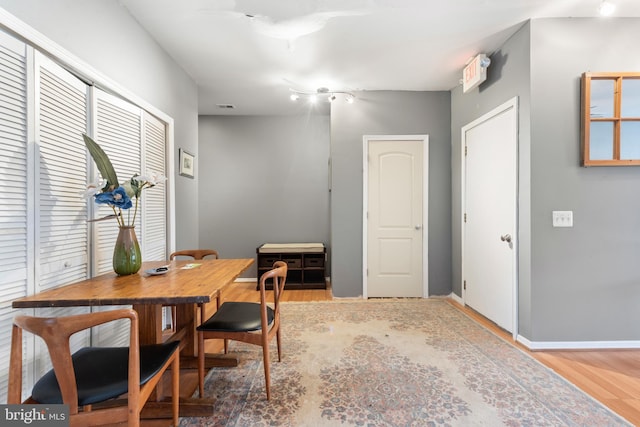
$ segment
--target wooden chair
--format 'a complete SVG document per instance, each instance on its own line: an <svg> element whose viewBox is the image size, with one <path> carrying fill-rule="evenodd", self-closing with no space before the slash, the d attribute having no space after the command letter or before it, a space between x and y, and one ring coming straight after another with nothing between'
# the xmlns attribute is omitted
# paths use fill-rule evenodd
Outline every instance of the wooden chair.
<svg viewBox="0 0 640 427"><path fill-rule="evenodd" d="M170 260L172 260L178 256L185 256L193 258L195 260L201 260L205 258L203 257L210 256L214 256L216 260L220 257L216 250L208 249L196 249L194 250L183 250L174 252L170 254Z"/></svg>
<svg viewBox="0 0 640 427"><path fill-rule="evenodd" d="M224 302L210 318L197 327L198 335L198 372L200 397L204 397L204 339L215 339L234 340L262 346L267 399L270 400L270 380L269 343L273 337L277 336L278 361L281 361L280 306L280 299L284 290L287 274L287 264L282 261L275 261L272 269L262 275L259 282L260 294L260 303L246 302ZM272 301L270 301L267 294L266 283L268 279L273 279ZM273 307L269 306L269 302L273 303ZM204 320L204 311L201 312Z"/></svg>
<svg viewBox="0 0 640 427"><path fill-rule="evenodd" d="M137 313L131 308L62 317L43 318L19 315L13 321L7 404L68 404L71 426L91 426L126 422L129 427L140 426L140 411L167 369L171 365L172 377L172 406L173 424L177 427L179 411L179 341L139 347ZM23 330L41 337L47 345L53 368L37 381L29 398L22 400L22 362ZM118 319L130 319L129 347L85 347L71 355L69 340L74 333ZM127 401L111 401L123 395Z"/></svg>
<svg viewBox="0 0 640 427"><path fill-rule="evenodd" d="M208 256L212 256L216 259L219 259L219 255L218 251L211 249L191 249L185 250L176 251L170 254L169 260L172 260L176 257L180 256L189 257L195 260L201 260ZM176 306L171 306L171 314L173 322L173 325L175 325L177 315L177 311ZM216 307L219 308L219 296L216 296Z"/></svg>

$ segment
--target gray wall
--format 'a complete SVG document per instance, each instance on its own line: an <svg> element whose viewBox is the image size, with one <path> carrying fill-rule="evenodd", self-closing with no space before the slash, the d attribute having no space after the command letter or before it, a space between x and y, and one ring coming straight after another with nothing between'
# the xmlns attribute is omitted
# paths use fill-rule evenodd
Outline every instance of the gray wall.
<svg viewBox="0 0 640 427"><path fill-rule="evenodd" d="M487 80L477 88L466 93L462 93L462 85L453 89L451 98L452 108L451 134L452 154L451 158L452 174L452 256L453 270L452 277L453 293L462 297L461 212L461 128L516 96L518 97L519 160L518 169L518 196L519 212L518 216L519 264L518 288L519 304L519 328L521 334L528 337L531 331L530 308L530 204L529 176L530 150L530 115L529 111L530 97L530 47L529 25L528 23L491 56L491 64L487 72Z"/></svg>
<svg viewBox="0 0 640 427"><path fill-rule="evenodd" d="M532 339L548 341L565 340L640 340L640 270L637 265L640 255L640 167L580 167L580 75L587 71L640 71L640 19L546 19L531 21L531 221L531 273ZM574 214L574 228L551 228L552 210L572 210Z"/></svg>
<svg viewBox="0 0 640 427"><path fill-rule="evenodd" d="M462 94L460 87L452 91L453 176L454 272L454 291L460 295L459 208L460 189L459 162L460 127L514 96L519 96L519 229L520 247L519 270L519 334L532 342L640 340L640 312L637 308L640 300L640 270L636 267L640 252L640 200L638 196L640 169L636 167L580 167L580 75L586 71L621 71L640 70L640 19L579 19L534 19L508 41L492 58L488 81L471 94ZM574 228L552 228L551 215L552 210L573 210Z"/></svg>
<svg viewBox="0 0 640 427"><path fill-rule="evenodd" d="M425 92L370 91L357 93L356 103L333 102L331 114L331 178L332 182L331 215L332 278L333 294L337 297L353 297L362 295L362 225L363 135L429 134L429 201L428 247L429 289L431 295L448 295L451 291L451 233L450 112L450 92Z"/></svg>
<svg viewBox="0 0 640 427"><path fill-rule="evenodd" d="M242 117L236 116L201 116L199 123L199 214L200 246L218 249L222 257L255 257L257 248L261 243L322 242L329 247L329 202L328 179L329 139L329 118L326 114L297 116ZM255 264L243 277L257 277Z"/></svg>
<svg viewBox="0 0 640 427"><path fill-rule="evenodd" d="M68 51L104 75L156 107L173 118L175 126L175 151L177 172L177 150L182 147L196 154L198 150L197 117L197 87L187 74L162 50L117 1L109 0L0 0L0 6ZM198 181L177 176L169 178L175 181L176 197L176 231L177 247L198 247L197 195Z"/></svg>

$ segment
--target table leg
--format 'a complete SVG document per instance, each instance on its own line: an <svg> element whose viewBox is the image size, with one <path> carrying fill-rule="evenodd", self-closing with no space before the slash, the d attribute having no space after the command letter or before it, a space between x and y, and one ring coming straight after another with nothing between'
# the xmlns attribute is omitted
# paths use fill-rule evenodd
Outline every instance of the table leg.
<svg viewBox="0 0 640 427"><path fill-rule="evenodd" d="M133 309L138 313L139 329L139 341L140 345L145 345L161 343L163 342L162 331L162 305L158 304L153 305L143 304L138 305L133 305Z"/></svg>
<svg viewBox="0 0 640 427"><path fill-rule="evenodd" d="M196 304L178 304L176 308L175 333L171 339L181 339L181 370L197 369ZM162 305L138 305L133 308L138 312L139 318L140 345L158 343L163 342L162 325ZM180 416L187 417L205 417L213 415L213 400L188 397L180 397ZM144 418L171 418L171 399L163 395L162 389L156 388L157 400L148 400L140 417ZM235 367L238 363L237 358L231 355L206 354L205 365L207 370L213 367Z"/></svg>
<svg viewBox="0 0 640 427"><path fill-rule="evenodd" d="M184 335L181 339L182 342L181 347L182 347L181 354L184 356L197 357L197 344L196 340L197 338L195 329L196 327L196 304L178 304L176 307L176 319L174 319L176 326L176 331L184 331Z"/></svg>
<svg viewBox="0 0 640 427"><path fill-rule="evenodd" d="M162 305L158 304L154 305L141 304L132 306L138 314L139 334L139 346L163 343L162 329ZM163 400L165 395L163 382L160 380L155 389L155 399L159 401ZM172 403L169 399L169 405Z"/></svg>

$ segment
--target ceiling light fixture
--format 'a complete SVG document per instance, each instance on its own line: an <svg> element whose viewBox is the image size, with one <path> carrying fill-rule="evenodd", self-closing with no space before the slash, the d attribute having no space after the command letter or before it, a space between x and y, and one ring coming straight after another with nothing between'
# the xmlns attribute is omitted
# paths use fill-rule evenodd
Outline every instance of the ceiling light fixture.
<svg viewBox="0 0 640 427"><path fill-rule="evenodd" d="M291 93L290 98L292 101L296 101L303 97L309 100L310 102L315 103L318 101L323 99L329 102L333 102L337 99L337 95L344 95L345 101L349 103L353 103L355 99L355 95L353 93L346 91L332 91L325 87L320 87L314 92L298 91L300 90L290 89Z"/></svg>
<svg viewBox="0 0 640 427"><path fill-rule="evenodd" d="M600 15L606 17L610 16L614 13L616 6L611 2L607 0L603 0L598 8L598 11Z"/></svg>

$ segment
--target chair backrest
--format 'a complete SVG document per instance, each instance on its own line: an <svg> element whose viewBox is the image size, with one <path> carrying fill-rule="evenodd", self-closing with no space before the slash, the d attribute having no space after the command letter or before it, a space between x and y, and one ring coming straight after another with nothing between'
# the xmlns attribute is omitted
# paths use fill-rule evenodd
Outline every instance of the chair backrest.
<svg viewBox="0 0 640 427"><path fill-rule="evenodd" d="M74 333L102 324L119 319L130 319L129 376L128 390L129 410L136 407L139 414L140 405L140 363L137 313L132 309L118 309L63 317L43 318L20 315L15 317L13 322L10 363L8 396L7 403L12 404L22 404L22 330L35 334L43 339L47 347L64 403L69 405L69 412L70 416L78 415L78 394L75 373L73 368L69 340ZM96 365L96 371L101 368Z"/></svg>
<svg viewBox="0 0 640 427"><path fill-rule="evenodd" d="M208 249L194 249L192 250L183 250L174 252L171 254L169 259L172 260L178 256L185 256L193 258L195 260L201 260L207 256L214 256L216 260L220 257L216 250Z"/></svg>
<svg viewBox="0 0 640 427"><path fill-rule="evenodd" d="M273 265L272 269L261 275L259 284L263 318L263 326L267 324L266 311L266 304L270 302L267 295L267 280L272 279L273 300L274 318L273 327L277 327L279 323L279 305L280 299L283 293L286 282L288 267L286 262L282 261L276 261Z"/></svg>

